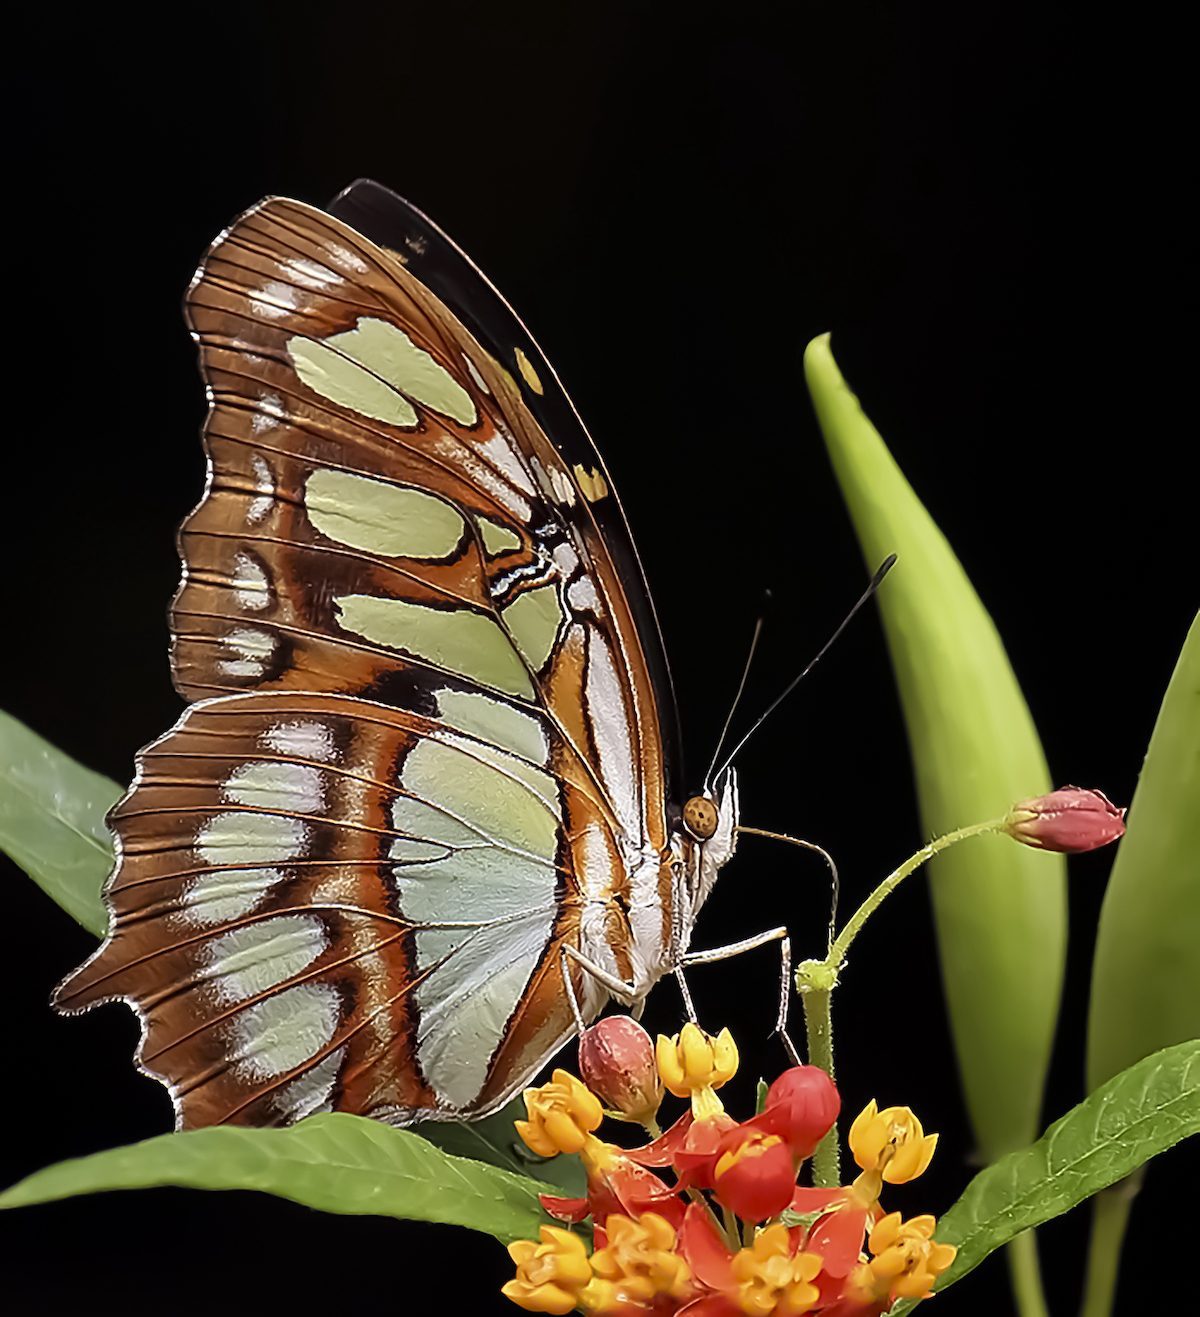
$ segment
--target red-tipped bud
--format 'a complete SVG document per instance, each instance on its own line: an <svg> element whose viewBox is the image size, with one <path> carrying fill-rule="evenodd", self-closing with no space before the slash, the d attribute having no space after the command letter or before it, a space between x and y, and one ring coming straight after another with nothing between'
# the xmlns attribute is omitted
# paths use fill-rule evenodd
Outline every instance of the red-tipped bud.
<svg viewBox="0 0 1200 1317"><path fill-rule="evenodd" d="M832 1079L818 1066L807 1065L789 1068L769 1086L763 1110L751 1123L759 1130L780 1136L788 1145L793 1156L800 1160L810 1157L818 1145L834 1124L840 1111L840 1097Z"/></svg>
<svg viewBox="0 0 1200 1317"><path fill-rule="evenodd" d="M645 1030L629 1016L608 1016L586 1030L580 1037L578 1056L579 1068L584 1082L610 1113L619 1118L644 1124L657 1113L663 1097L663 1087L656 1064L654 1043Z"/></svg>
<svg viewBox="0 0 1200 1317"><path fill-rule="evenodd" d="M745 1221L758 1222L779 1214L789 1206L795 1189L796 1169L791 1150L780 1136L742 1125L726 1137L725 1148L714 1167L713 1187L718 1200Z"/></svg>
<svg viewBox="0 0 1200 1317"><path fill-rule="evenodd" d="M1125 809L1117 807L1098 791L1069 786L1040 797L1021 801L1011 809L1004 828L1014 839L1033 847L1063 853L1081 853L1101 847L1121 837L1125 830Z"/></svg>

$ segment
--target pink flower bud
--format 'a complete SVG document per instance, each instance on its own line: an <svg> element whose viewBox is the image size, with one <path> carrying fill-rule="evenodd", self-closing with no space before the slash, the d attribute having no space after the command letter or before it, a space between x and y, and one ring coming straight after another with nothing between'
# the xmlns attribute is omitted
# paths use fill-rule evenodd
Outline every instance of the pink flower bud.
<svg viewBox="0 0 1200 1317"><path fill-rule="evenodd" d="M1062 853L1081 853L1095 849L1118 839L1125 831L1125 809L1117 807L1098 791L1066 786L1041 797L1020 801L1010 810L1005 829L1013 838L1029 846Z"/></svg>
<svg viewBox="0 0 1200 1317"><path fill-rule="evenodd" d="M662 1101L663 1089L656 1062L654 1044L647 1032L631 1016L606 1016L580 1036L578 1057L580 1073L586 1085L612 1114L627 1120L643 1123L655 1115Z"/></svg>

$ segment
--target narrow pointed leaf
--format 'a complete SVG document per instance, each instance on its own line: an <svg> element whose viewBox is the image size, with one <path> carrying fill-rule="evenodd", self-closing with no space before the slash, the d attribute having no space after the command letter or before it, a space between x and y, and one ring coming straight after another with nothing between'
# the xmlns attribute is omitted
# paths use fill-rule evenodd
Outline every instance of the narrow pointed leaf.
<svg viewBox="0 0 1200 1317"><path fill-rule="evenodd" d="M941 1291L968 1273L990 1253L1021 1233L1067 1211L1088 1197L1132 1173L1146 1161L1200 1131L1200 1041L1189 1041L1153 1054L1113 1078L1059 1120L1031 1147L1009 1155L975 1176L958 1202L938 1221L936 1240L957 1245L959 1254L936 1288ZM892 1317L910 1311L916 1305L906 1301L891 1308Z"/></svg>
<svg viewBox="0 0 1200 1317"><path fill-rule="evenodd" d="M539 1183L522 1176L445 1153L417 1135L356 1116L336 1113L314 1116L289 1129L268 1130L216 1127L170 1134L51 1166L34 1174L0 1194L0 1208L16 1208L96 1192L170 1185L211 1190L259 1190L329 1213L378 1215L459 1225L491 1234L504 1242L535 1235L546 1219L538 1201Z"/></svg>
<svg viewBox="0 0 1200 1317"><path fill-rule="evenodd" d="M1111 871L1100 918L1093 969L1088 1036L1088 1082L1089 1090L1154 1050L1200 1036L1200 733L1200 615L1193 621L1161 707L1129 813L1128 828Z"/></svg>
<svg viewBox="0 0 1200 1317"><path fill-rule="evenodd" d="M112 842L103 818L122 793L116 783L78 763L6 713L0 712L0 847L71 916L96 936L104 935L108 918L99 894L112 865Z"/></svg>
<svg viewBox="0 0 1200 1317"><path fill-rule="evenodd" d="M910 741L923 827L929 837L1004 814L1014 801L1051 789L1050 777L1036 730L998 633L950 546L921 503L839 372L826 335L811 342L805 356L806 379L830 456L868 565L872 570L892 551L899 557L878 598ZM984 1156L991 1161L1035 1137L1060 997L1066 941L1065 868L1062 856L1027 849L999 836L976 839L933 860L931 886L943 979L968 1110Z"/></svg>
<svg viewBox="0 0 1200 1317"><path fill-rule="evenodd" d="M1200 614L1190 628L1159 713L1130 810L1128 829L1114 862L1101 911L1093 967L1087 1042L1087 1079L1089 1090L1156 1049L1200 1036L1200 886L1195 874L1200 850L1200 652ZM1122 1242L1138 1186L1136 1178L1095 1199L1083 1312L1112 1311Z"/></svg>

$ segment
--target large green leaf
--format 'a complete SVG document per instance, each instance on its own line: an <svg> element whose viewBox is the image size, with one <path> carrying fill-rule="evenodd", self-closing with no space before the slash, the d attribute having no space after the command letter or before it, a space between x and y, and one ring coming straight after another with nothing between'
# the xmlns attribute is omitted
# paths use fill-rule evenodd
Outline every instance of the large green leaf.
<svg viewBox="0 0 1200 1317"><path fill-rule="evenodd" d="M891 551L899 561L878 596L914 760L923 829L928 837L1004 814L1014 801L1050 789L1051 781L1038 737L999 635L956 557L839 373L826 335L811 342L805 356L806 377L828 450L867 562L872 569ZM983 1154L989 1161L1030 1142L1038 1130L1044 1080L1059 1007L1067 935L1063 857L1020 847L999 836L978 838L932 861L931 884L943 976L967 1104Z"/></svg>
<svg viewBox="0 0 1200 1317"><path fill-rule="evenodd" d="M535 1178L565 1196L583 1196L586 1190L586 1177L582 1163L577 1156L560 1155L550 1158L539 1158L524 1145L516 1134L513 1122L526 1116L524 1100L519 1095L499 1111L482 1120L469 1122L423 1122L413 1127L416 1132L445 1151Z"/></svg>
<svg viewBox="0 0 1200 1317"><path fill-rule="evenodd" d="M1093 969L1088 1037L1087 1080L1090 1090L1149 1053L1176 1042L1200 1037L1200 710L1200 614L1191 626L1162 704L1129 813L1129 822L1110 876L1101 913Z"/></svg>
<svg viewBox="0 0 1200 1317"><path fill-rule="evenodd" d="M105 815L122 793L116 783L78 763L6 713L0 712L0 847L69 914L96 936L104 935L108 918L100 894L112 862L112 842L104 822Z"/></svg>
<svg viewBox="0 0 1200 1317"><path fill-rule="evenodd" d="M1200 841L1200 615L1191 626L1159 712L1130 811L1128 830L1114 863L1102 907L1094 960L1088 1028L1087 1073L1089 1090L1156 1049L1200 1036L1200 886L1195 874ZM1111 1312L1122 1240L1137 1186L1132 1181L1096 1198L1084 1310L1089 1315Z"/></svg>
<svg viewBox="0 0 1200 1317"><path fill-rule="evenodd" d="M959 1254L936 1288L940 1290L962 1278L994 1250L1021 1233L1058 1215L1138 1169L1145 1161L1200 1131L1200 1041L1189 1041L1157 1052L1117 1075L1060 1119L1033 1146L1010 1155L978 1174L936 1227L937 1240L958 1245ZM914 1304L905 1301L890 1310L893 1316L910 1311Z"/></svg>
<svg viewBox="0 0 1200 1317"><path fill-rule="evenodd" d="M365 1118L338 1113L315 1116L283 1131L217 1127L166 1135L51 1166L26 1178L0 1195L0 1208L15 1208L95 1192L169 1185L212 1190L259 1190L331 1213L380 1215L460 1225L494 1235L503 1242L534 1236L547 1219L539 1207L537 1182L501 1169L447 1154L410 1131L394 1129Z"/></svg>
<svg viewBox="0 0 1200 1317"><path fill-rule="evenodd" d="M1051 783L1039 737L997 631L957 558L842 378L825 335L811 342L805 354L805 376L832 463L868 565L872 570L892 551L899 560L878 598L910 742L922 823L926 837L1001 815L1017 800L1049 790ZM931 862L931 889L942 974L967 1107L983 1156L990 1161L1029 1142L1038 1130L1044 1085L1059 1009L1066 951L1066 897L1064 857L1020 847L994 835L951 850ZM1045 1314L1032 1237L1023 1237L1009 1257L1019 1306L1025 1317Z"/></svg>

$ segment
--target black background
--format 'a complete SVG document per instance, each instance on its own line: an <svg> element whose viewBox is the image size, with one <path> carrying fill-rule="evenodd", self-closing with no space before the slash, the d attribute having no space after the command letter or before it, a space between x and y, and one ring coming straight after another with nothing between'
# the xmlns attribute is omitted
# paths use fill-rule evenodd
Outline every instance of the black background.
<svg viewBox="0 0 1200 1317"><path fill-rule="evenodd" d="M168 20L112 10L91 18L42 6L21 20L9 59L17 90L14 232L5 251L6 320L23 347L5 379L5 698L9 709L84 762L126 782L134 752L178 716L166 664L165 606L178 578L172 531L200 493L202 396L178 301L203 247L240 209L272 191L320 203L360 173L377 177L434 215L513 299L565 379L617 478L662 612L693 762L708 757L765 587L775 594L747 709L759 707L807 659L861 588L864 570L803 392L799 355L810 336L831 328L839 361L998 621L1057 777L1129 799L1161 696L1194 608L1195 493L1182 476L1195 439L1188 399L1194 343L1183 264L1188 146L1181 36L1146 6L1105 20L1089 5L739 3L719 15L664 5L179 5ZM496 1312L508 1261L492 1241L443 1228L324 1216L266 1198L160 1190L34 1209L4 1220L5 1288L21 1310L238 1313L337 1303L344 1312ZM818 839L837 855L852 900L921 842L904 735L877 618L865 616L742 759L744 821ZM90 950L90 939L6 865L4 1178L169 1128L166 1095L130 1068L134 1020L116 1008L61 1021L45 1005L53 983ZM898 1205L943 1211L970 1174L971 1144L957 1093L923 885L914 880L861 943L836 1006L844 1101L909 1102L943 1138L933 1171ZM748 841L706 907L698 946L788 921L801 955L819 952L826 904L821 872L785 849ZM1072 861L1069 982L1046 1106L1047 1120L1079 1099L1090 947L1110 856ZM768 953L694 976L703 1020L732 1025L746 1057L733 1108L783 1059L766 1041L776 969ZM1165 1235L1178 1155L1153 1167L1130 1231L1121 1312L1153 1311L1159 1274L1177 1268ZM1052 1311L1076 1310L1086 1219L1080 1211L1042 1232ZM1011 1312L999 1259L936 1303L941 1315ZM651 1022L675 1028L679 1005L669 985L653 996Z"/></svg>

